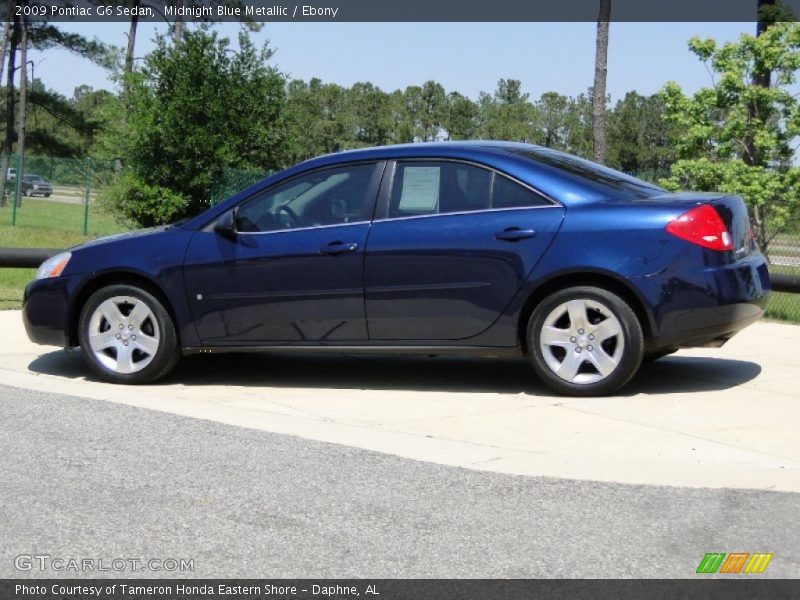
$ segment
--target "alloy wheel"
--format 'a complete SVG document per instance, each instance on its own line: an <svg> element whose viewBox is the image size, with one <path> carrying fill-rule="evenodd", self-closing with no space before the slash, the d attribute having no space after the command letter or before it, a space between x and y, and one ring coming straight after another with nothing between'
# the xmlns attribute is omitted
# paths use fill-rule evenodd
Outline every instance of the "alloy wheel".
<svg viewBox="0 0 800 600"><path fill-rule="evenodd" d="M136 373L147 367L153 360L158 352L160 337L158 322L153 311L143 300L130 296L115 296L105 300L99 304L92 314L89 323L88 342L92 352L97 361L108 369L120 374Z"/></svg>
<svg viewBox="0 0 800 600"><path fill-rule="evenodd" d="M624 354L625 342L622 325L611 309L594 299L571 299L555 307L544 320L539 337L540 350L548 368L562 380L575 384L591 384L599 382L607 378L616 371Z"/></svg>

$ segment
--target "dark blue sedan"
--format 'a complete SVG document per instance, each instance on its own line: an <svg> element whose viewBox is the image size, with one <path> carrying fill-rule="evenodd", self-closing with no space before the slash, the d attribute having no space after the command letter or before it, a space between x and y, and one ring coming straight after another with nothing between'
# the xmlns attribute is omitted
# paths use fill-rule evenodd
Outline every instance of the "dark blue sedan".
<svg viewBox="0 0 800 600"><path fill-rule="evenodd" d="M28 335L36 343L81 348L90 367L105 380L122 383L146 383L167 375L183 354L280 350L478 355L488 357L527 354L538 376L554 390L569 395L607 395L629 382L641 364L687 346L719 346L761 316L770 290L766 263L753 241L746 207L740 197L722 194L670 194L653 185L582 159L537 146L492 142L401 145L345 152L313 159L268 178L202 214L180 224L124 234L86 243L47 260L26 290L23 316Z"/></svg>

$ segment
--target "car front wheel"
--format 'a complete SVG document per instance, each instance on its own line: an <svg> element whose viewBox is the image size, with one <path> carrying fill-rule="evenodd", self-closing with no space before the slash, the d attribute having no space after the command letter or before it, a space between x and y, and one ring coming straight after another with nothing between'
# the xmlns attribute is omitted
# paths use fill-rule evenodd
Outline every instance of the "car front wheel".
<svg viewBox="0 0 800 600"><path fill-rule="evenodd" d="M559 393L574 396L596 396L610 394L625 385L635 374L641 365L644 353L644 342L642 328L634 311L623 299L608 290L591 286L578 286L557 291L540 302L531 315L527 331L528 352L535 371L548 386Z"/></svg>
<svg viewBox="0 0 800 600"><path fill-rule="evenodd" d="M161 302L150 292L137 286L118 284L102 288L93 294L84 305L79 321L79 337L83 355L94 372L104 379L116 383L140 384L148 383L166 375L178 362L180 355L175 327L169 314Z"/></svg>

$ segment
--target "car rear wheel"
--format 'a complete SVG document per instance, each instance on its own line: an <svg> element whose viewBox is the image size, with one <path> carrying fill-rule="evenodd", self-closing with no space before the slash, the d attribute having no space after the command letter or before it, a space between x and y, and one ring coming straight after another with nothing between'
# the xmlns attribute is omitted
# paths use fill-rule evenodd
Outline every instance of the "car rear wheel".
<svg viewBox="0 0 800 600"><path fill-rule="evenodd" d="M598 287L580 286L557 291L540 302L531 315L527 332L529 355L535 371L548 386L559 393L575 396L594 396L610 394L624 385L634 376L641 364L644 352L643 332L636 314L624 300L612 292Z"/></svg>
<svg viewBox="0 0 800 600"><path fill-rule="evenodd" d="M84 357L94 372L104 379L116 383L140 384L148 383L166 375L180 359L179 345L174 325L170 316L160 301L151 293L137 286L118 284L105 287L94 293L85 304L81 313L79 325L79 338Z"/></svg>

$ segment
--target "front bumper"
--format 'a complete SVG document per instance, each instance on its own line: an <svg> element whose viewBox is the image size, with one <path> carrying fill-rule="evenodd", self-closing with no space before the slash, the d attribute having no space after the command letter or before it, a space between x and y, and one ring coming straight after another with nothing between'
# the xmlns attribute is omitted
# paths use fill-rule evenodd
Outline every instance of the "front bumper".
<svg viewBox="0 0 800 600"><path fill-rule="evenodd" d="M30 340L35 343L44 345L70 347L68 332L69 326L69 277L57 277L33 281L25 288L22 311L22 317L26 332Z"/></svg>

